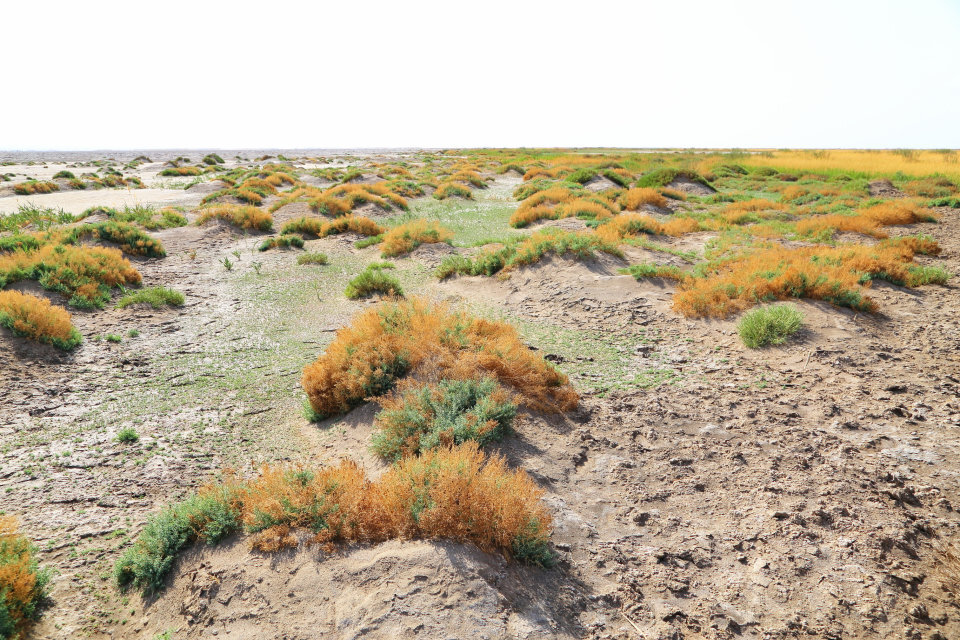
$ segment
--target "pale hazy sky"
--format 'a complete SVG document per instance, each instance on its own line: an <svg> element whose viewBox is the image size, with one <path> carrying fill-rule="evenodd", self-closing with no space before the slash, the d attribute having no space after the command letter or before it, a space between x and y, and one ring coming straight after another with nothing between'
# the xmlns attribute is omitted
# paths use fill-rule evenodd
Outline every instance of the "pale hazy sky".
<svg viewBox="0 0 960 640"><path fill-rule="evenodd" d="M3 80L0 91L0 149L455 147L459 146L960 147L960 0L907 0L608 2L377 2L230 2L163 0L147 2L38 2L3 2Z"/></svg>

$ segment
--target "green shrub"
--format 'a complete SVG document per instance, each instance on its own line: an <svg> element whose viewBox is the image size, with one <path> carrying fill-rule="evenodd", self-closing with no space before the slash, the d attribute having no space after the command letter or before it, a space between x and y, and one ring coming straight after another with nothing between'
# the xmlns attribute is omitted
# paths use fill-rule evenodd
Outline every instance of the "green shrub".
<svg viewBox="0 0 960 640"><path fill-rule="evenodd" d="M140 437L136 430L131 427L125 427L119 431L116 437L116 441L122 443L135 443L139 441Z"/></svg>
<svg viewBox="0 0 960 640"><path fill-rule="evenodd" d="M224 164L224 159L214 152L203 157L202 162L207 165L211 165Z"/></svg>
<svg viewBox="0 0 960 640"><path fill-rule="evenodd" d="M645 187L654 188L666 186L678 178L684 178L708 187L712 187L709 182L696 172L692 171L673 168L661 168L650 172L641 176L636 183L636 187Z"/></svg>
<svg viewBox="0 0 960 640"><path fill-rule="evenodd" d="M803 322L803 314L793 305L782 304L754 310L745 314L738 324L738 332L744 344L750 348L758 348L766 346L783 344L789 337L801 329Z"/></svg>
<svg viewBox="0 0 960 640"><path fill-rule="evenodd" d="M287 234L265 239L258 247L259 251L266 251L272 248L286 248L290 247L303 248L304 242L301 236L293 234Z"/></svg>
<svg viewBox="0 0 960 640"><path fill-rule="evenodd" d="M117 302L117 308L121 309L133 304L144 303L149 304L155 309L159 309L165 306L182 306L184 303L184 296L180 292L163 287L152 287L142 289L124 296Z"/></svg>
<svg viewBox="0 0 960 640"><path fill-rule="evenodd" d="M325 265L329 263L329 260L327 255L323 253L313 252L308 252L298 256L297 261L298 265L312 264L319 265Z"/></svg>
<svg viewBox="0 0 960 640"><path fill-rule="evenodd" d="M491 442L500 440L510 432L517 409L509 394L490 377L479 380L442 380L438 383L410 388L399 394L380 401L384 408L376 417L377 432L373 435L372 450L380 456L393 462L407 456L418 455L423 451L453 444L459 445L469 440L475 441L481 447Z"/></svg>
<svg viewBox="0 0 960 640"><path fill-rule="evenodd" d="M384 270L394 267L391 263L378 262L370 265L362 272L350 281L345 291L345 295L351 299L357 299L369 296L375 293L381 293L385 295L403 297L402 288L398 280Z"/></svg>
<svg viewBox="0 0 960 640"><path fill-rule="evenodd" d="M54 174L53 179L66 179L73 180L77 177L71 172L67 170L62 170Z"/></svg>

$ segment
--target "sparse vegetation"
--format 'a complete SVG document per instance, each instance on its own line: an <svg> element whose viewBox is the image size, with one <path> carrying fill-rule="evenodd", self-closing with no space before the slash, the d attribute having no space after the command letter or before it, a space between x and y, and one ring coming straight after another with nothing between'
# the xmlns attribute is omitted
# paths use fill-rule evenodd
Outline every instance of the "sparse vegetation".
<svg viewBox="0 0 960 640"><path fill-rule="evenodd" d="M299 248L303 248L304 242L300 236L293 234L285 234L266 239L258 246L258 251L266 251L273 248L287 248L292 247Z"/></svg>
<svg viewBox="0 0 960 640"><path fill-rule="evenodd" d="M325 253L313 252L308 252L302 254L297 257L297 265L304 265L311 264L316 265L324 265L329 264L329 258Z"/></svg>
<svg viewBox="0 0 960 640"><path fill-rule="evenodd" d="M202 208L196 224L201 225L205 224L211 220L218 219L223 220L241 229L268 231L272 230L273 219L271 214L252 206L224 204L219 204Z"/></svg>
<svg viewBox="0 0 960 640"><path fill-rule="evenodd" d="M436 222L420 219L398 225L389 230L383 235L382 248L382 257L393 257L403 255L412 251L422 244L433 243L446 243L453 237L453 233Z"/></svg>

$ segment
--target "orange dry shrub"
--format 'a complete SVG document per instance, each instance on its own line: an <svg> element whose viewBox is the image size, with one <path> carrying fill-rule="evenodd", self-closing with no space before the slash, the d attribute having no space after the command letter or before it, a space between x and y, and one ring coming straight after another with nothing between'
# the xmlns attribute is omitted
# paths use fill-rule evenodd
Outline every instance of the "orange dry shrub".
<svg viewBox="0 0 960 640"><path fill-rule="evenodd" d="M135 285L141 283L141 275L123 255L120 250L111 248L52 244L46 244L35 250L19 250L0 255L0 286L27 279L36 280L46 289L60 292L71 297L70 304L86 308L102 306L109 298L110 288L122 285Z"/></svg>
<svg viewBox="0 0 960 640"><path fill-rule="evenodd" d="M302 233L316 236L320 238L344 232L352 232L368 236L381 235L384 231L382 227L368 218L350 214L328 221L318 218L308 218L304 217L293 220L284 225L281 234L296 233Z"/></svg>
<svg viewBox="0 0 960 640"><path fill-rule="evenodd" d="M368 202L389 210L393 205L405 210L408 208L408 203L404 198L392 192L386 185L381 183L367 184L356 184L348 183L335 186L323 192L325 197L345 200L349 206L348 211L358 206ZM330 212L335 216L335 212Z"/></svg>
<svg viewBox="0 0 960 640"><path fill-rule="evenodd" d="M304 369L302 384L314 413L320 418L344 413L365 399L387 392L398 378L407 375L463 379L488 374L517 391L527 405L536 410L553 412L569 410L577 405L578 397L565 376L525 346L514 328L507 324L470 316L462 312L453 312L443 305L434 305L422 299L415 299L382 303L358 315L351 324L341 330L322 356Z"/></svg>
<svg viewBox="0 0 960 640"><path fill-rule="evenodd" d="M661 194L668 198L676 200L685 201L687 200L687 196L684 192L671 188L663 187L658 190Z"/></svg>
<svg viewBox="0 0 960 640"><path fill-rule="evenodd" d="M286 183L292 185L296 184L297 180L287 173L278 171L263 178L263 181L272 187L276 188Z"/></svg>
<svg viewBox="0 0 960 640"><path fill-rule="evenodd" d="M557 205L553 210L556 214L557 219L562 218L579 216L591 219L601 220L610 218L619 212L616 205L599 196L587 198L577 198ZM544 207L536 207L533 209L541 209Z"/></svg>
<svg viewBox="0 0 960 640"><path fill-rule="evenodd" d="M344 460L336 466L317 469L285 466L265 466L258 477L246 482L231 478L226 486L202 489L200 495L235 496L230 507L239 513L245 528L255 534L251 546L262 551L274 551L299 545L294 529L314 531L311 541L332 550L334 543L345 541L376 543L392 539L447 539L470 543L487 552L497 552L535 564L549 564L551 557L548 547L552 517L541 501L543 493L523 470L511 470L501 456L485 456L472 441L456 448L441 448L403 459L376 480L371 480L354 461Z"/></svg>
<svg viewBox="0 0 960 640"><path fill-rule="evenodd" d="M776 211L782 211L787 209L786 205L780 202L775 202L764 199L754 199L750 200L730 203L722 210L721 214L724 220L731 224L740 224L762 218L769 217L769 215L757 215L761 212Z"/></svg>
<svg viewBox="0 0 960 640"><path fill-rule="evenodd" d="M876 311L876 304L862 293L862 287L877 277L906 286L916 286L921 283L911 264L917 244L912 242L886 241L875 246L847 245L836 247L803 247L791 249L775 247L720 262L705 277L688 280L674 298L673 309L689 317L724 317L761 302L789 298L807 298L823 300L860 311Z"/></svg>
<svg viewBox="0 0 960 640"><path fill-rule="evenodd" d="M68 351L80 343L81 337L72 324L69 312L62 307L53 305L46 299L12 290L0 291L0 326L6 326L16 334L38 342L50 344Z"/></svg>
<svg viewBox="0 0 960 640"><path fill-rule="evenodd" d="M553 207L558 204L573 201L576 197L574 192L564 187L552 187L540 191L526 198L514 212L511 217L509 222L511 226L521 228L539 219L555 219L562 217L559 212L553 213Z"/></svg>
<svg viewBox="0 0 960 640"><path fill-rule="evenodd" d="M30 626L40 616L40 606L46 595L49 574L38 567L32 546L27 538L17 532L17 522L12 516L0 516L0 620L5 624L0 629L4 637L13 640L24 638Z"/></svg>
<svg viewBox="0 0 960 640"><path fill-rule="evenodd" d="M684 217L674 217L663 224L649 215L630 212L621 214L597 227L596 234L606 241L611 242L620 242L623 238L643 233L657 235L678 236L699 230L700 226L696 219Z"/></svg>
<svg viewBox="0 0 960 640"><path fill-rule="evenodd" d="M651 205L660 208L664 208L668 205L665 197L652 188L631 188L626 191L620 196L619 201L620 205L626 210L631 211L635 211L639 209L644 205Z"/></svg>
<svg viewBox="0 0 960 640"><path fill-rule="evenodd" d="M453 232L434 221L427 221L423 219L419 219L396 226L385 233L382 246L382 253L384 257L393 257L408 253L422 244L439 243L447 243L453 236Z"/></svg>
<svg viewBox="0 0 960 640"><path fill-rule="evenodd" d="M804 235L817 235L826 231L846 231L860 233L878 238L887 238L888 234L880 228L885 226L910 224L926 221L935 221L936 217L927 210L909 201L898 200L896 201L887 201L862 209L854 215L829 214L810 217L799 221L796 226L797 233Z"/></svg>
<svg viewBox="0 0 960 640"><path fill-rule="evenodd" d="M218 204L201 209L200 215L195 224L202 225L213 219L222 219L239 228L264 231L272 230L273 219L271 214L253 206L249 206L229 204Z"/></svg>
<svg viewBox="0 0 960 640"><path fill-rule="evenodd" d="M531 167L524 175L522 180L527 181L542 176L554 179L572 172L571 168L567 166L558 166L548 169L540 167Z"/></svg>
<svg viewBox="0 0 960 640"><path fill-rule="evenodd" d="M809 194L809 190L803 187L796 185L790 185L785 187L781 191L781 199L784 201L792 201Z"/></svg>

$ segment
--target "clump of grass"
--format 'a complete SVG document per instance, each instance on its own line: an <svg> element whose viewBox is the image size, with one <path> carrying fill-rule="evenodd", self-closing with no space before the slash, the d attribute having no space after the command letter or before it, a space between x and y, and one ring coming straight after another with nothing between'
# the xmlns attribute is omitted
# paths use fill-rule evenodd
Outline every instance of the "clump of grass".
<svg viewBox="0 0 960 640"><path fill-rule="evenodd" d="M458 182L448 181L440 184L433 193L434 198L441 200L453 197L457 197L467 199L472 199L473 195L470 188Z"/></svg>
<svg viewBox="0 0 960 640"><path fill-rule="evenodd" d="M195 224L202 225L213 219L222 219L239 228L252 230L267 231L272 230L273 222L272 215L253 206L249 206L226 204L221 204L206 207L200 210L200 215Z"/></svg>
<svg viewBox="0 0 960 640"><path fill-rule="evenodd" d="M403 291L399 281L384 270L395 268L393 264L384 262L378 262L368 265L366 269L351 280L348 284L345 292L346 298L353 299L365 298L377 293L392 296L403 297Z"/></svg>
<svg viewBox="0 0 960 640"><path fill-rule="evenodd" d="M214 166L212 165L224 164L224 161L222 157L215 153L210 153L203 157L202 161L204 164Z"/></svg>
<svg viewBox="0 0 960 640"><path fill-rule="evenodd" d="M927 207L941 207L960 208L960 197L949 197L945 198L941 198L929 201Z"/></svg>
<svg viewBox="0 0 960 640"><path fill-rule="evenodd" d="M378 430L373 435L372 450L380 456L392 462L444 446L459 445L472 440L480 447L503 438L510 430L518 408L510 395L491 378L461 380L442 380L433 384L409 385L402 392L389 395L378 400L383 410L377 415L375 425Z"/></svg>
<svg viewBox="0 0 960 640"><path fill-rule="evenodd" d="M20 232L26 229L33 229L39 231L46 230L53 226L71 223L85 216L75 216L63 210L37 206L33 204L19 205L17 212L0 216L0 231L13 232Z"/></svg>
<svg viewBox="0 0 960 640"><path fill-rule="evenodd" d="M700 229L700 225L696 219L688 217L674 216L669 221L662 223L648 215L630 212L619 215L597 227L596 234L605 241L612 244L617 244L625 238L642 234L677 236L696 231Z"/></svg>
<svg viewBox="0 0 960 640"><path fill-rule="evenodd" d="M461 447L427 451L420 457L404 459L374 482L352 460L320 469L287 466L263 467L259 476L245 482L231 476L219 484L208 485L186 501L169 507L151 519L133 546L118 560L114 575L120 587L133 586L150 593L160 590L180 551L199 540L212 545L241 530L254 534L253 548L268 552L298 545L297 528L315 533L311 540L331 550L334 543L350 541L375 543L397 538L446 539L471 543L486 551L496 551L533 565L550 566L554 560L548 544L552 519L541 501L542 492L522 470L510 470L501 456L486 457L472 442Z"/></svg>
<svg viewBox="0 0 960 640"><path fill-rule="evenodd" d="M803 314L793 305L780 304L751 311L744 315L737 326L739 335L744 344L750 348L758 348L766 346L783 344L791 336L801 329L803 322Z"/></svg>
<svg viewBox="0 0 960 640"><path fill-rule="evenodd" d="M123 222L108 221L80 228L82 233L88 231L95 237L118 245L123 252L132 255L161 258L167 255L161 242L134 226Z"/></svg>
<svg viewBox="0 0 960 640"><path fill-rule="evenodd" d="M136 430L132 427L125 427L120 430L115 438L116 441L120 443L129 444L135 443L139 441L140 437Z"/></svg>
<svg viewBox="0 0 960 640"><path fill-rule="evenodd" d="M325 265L329 263L328 257L325 253L313 252L308 252L298 256L297 261L298 265L314 264L315 265Z"/></svg>
<svg viewBox="0 0 960 640"><path fill-rule="evenodd" d="M453 236L453 232L442 226L438 222L418 219L397 226L389 230L383 235L382 250L383 257L393 257L409 253L422 244L435 243L447 243Z"/></svg>
<svg viewBox="0 0 960 640"><path fill-rule="evenodd" d="M29 629L40 617L43 606L48 596L48 587L50 580L50 572L39 567L35 554L35 549L26 537L18 533L17 522L12 516L0 516L0 638L18 640L27 636Z"/></svg>
<svg viewBox="0 0 960 640"><path fill-rule="evenodd" d="M361 249L378 244L383 243L383 233L378 235L372 236L357 241L353 244L357 249Z"/></svg>
<svg viewBox="0 0 960 640"><path fill-rule="evenodd" d="M72 172L68 170L62 170L53 175L53 179L62 179L75 180L76 176Z"/></svg>
<svg viewBox="0 0 960 640"><path fill-rule="evenodd" d="M0 325L9 329L15 334L39 342L53 345L63 350L70 350L80 344L82 337L72 324L71 317L68 311L62 307L53 305L48 300L13 290L0 291Z"/></svg>
<svg viewBox="0 0 960 640"><path fill-rule="evenodd" d="M177 291L163 287L148 287L123 296L116 304L117 308L121 309L134 304L148 304L155 309L159 309L165 306L182 306L185 300L184 295Z"/></svg>
<svg viewBox="0 0 960 640"><path fill-rule="evenodd" d="M25 182L19 183L13 186L14 192L18 195L22 195L45 194L54 192L60 189L56 183L48 181L42 181L30 180Z"/></svg>
<svg viewBox="0 0 960 640"><path fill-rule="evenodd" d="M293 234L284 234L266 239L258 246L258 251L266 251L272 248L287 248L292 247L299 248L303 248L304 244L304 240L299 235Z"/></svg>
<svg viewBox="0 0 960 640"><path fill-rule="evenodd" d="M621 194L619 200L620 205L626 210L631 211L635 211L647 205L659 208L666 208L667 204L666 198L659 192L651 188L632 188Z"/></svg>
<svg viewBox="0 0 960 640"><path fill-rule="evenodd" d="M418 375L435 374L436 378L464 379L486 374L518 392L523 402L534 409L545 411L564 411L576 406L578 397L565 376L525 346L514 328L506 324L474 317L416 298L407 301L385 302L358 315L351 325L340 330L322 357L304 369L302 384L316 418L321 418L344 413L365 399L388 391L397 379L408 374Z"/></svg>

